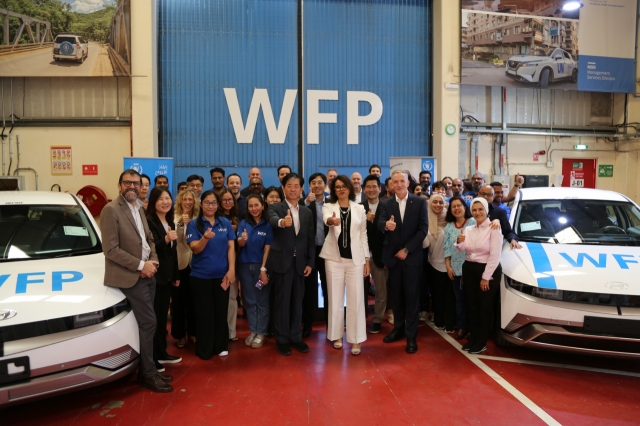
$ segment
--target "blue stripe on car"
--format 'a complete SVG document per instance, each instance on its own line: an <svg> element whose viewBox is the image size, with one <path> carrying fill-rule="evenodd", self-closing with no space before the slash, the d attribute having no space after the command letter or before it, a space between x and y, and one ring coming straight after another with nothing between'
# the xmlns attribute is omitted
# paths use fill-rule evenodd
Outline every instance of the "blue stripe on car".
<svg viewBox="0 0 640 426"><path fill-rule="evenodd" d="M541 243L528 242L527 246L533 262L535 272L545 274L552 271L552 268L548 257ZM557 288L555 278L554 276L549 275L542 277L537 277L537 283L539 288L555 289Z"/></svg>

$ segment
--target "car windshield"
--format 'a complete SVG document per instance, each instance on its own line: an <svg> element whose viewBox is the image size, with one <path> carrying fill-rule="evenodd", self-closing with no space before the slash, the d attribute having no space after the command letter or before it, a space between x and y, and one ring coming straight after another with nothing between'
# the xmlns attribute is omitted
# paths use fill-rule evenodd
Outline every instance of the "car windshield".
<svg viewBox="0 0 640 426"><path fill-rule="evenodd" d="M60 44L64 42L76 43L76 38L72 36L58 36L55 41L55 43Z"/></svg>
<svg viewBox="0 0 640 426"><path fill-rule="evenodd" d="M14 204L0 206L0 261L8 261L38 258L53 258L98 253L102 250L100 241L83 209L78 205L36 205Z"/></svg>
<svg viewBox="0 0 640 426"><path fill-rule="evenodd" d="M538 48L537 48L530 53L531 56L545 56L543 57L552 56L550 55L554 52L551 50L546 50Z"/></svg>
<svg viewBox="0 0 640 426"><path fill-rule="evenodd" d="M519 203L515 217L514 230L522 241L534 241L559 244L594 244L624 246L640 246L640 210L630 202L570 199L554 200L544 200L524 201Z"/></svg>

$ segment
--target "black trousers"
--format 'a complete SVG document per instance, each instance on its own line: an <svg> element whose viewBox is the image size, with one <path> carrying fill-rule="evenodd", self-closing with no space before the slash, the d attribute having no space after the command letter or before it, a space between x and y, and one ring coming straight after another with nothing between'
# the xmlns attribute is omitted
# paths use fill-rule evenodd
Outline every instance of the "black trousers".
<svg viewBox="0 0 640 426"><path fill-rule="evenodd" d="M433 269L427 258L424 258L423 263L422 276L420 286L420 311L431 312L432 308L432 291L431 287L432 275L431 273Z"/></svg>
<svg viewBox="0 0 640 426"><path fill-rule="evenodd" d="M166 359L167 355L167 341L166 337L168 314L168 310L170 303L172 285L168 282L166 283L161 283L156 285L156 290L154 300L154 308L156 319L156 327L153 342L153 357L154 361L161 359Z"/></svg>
<svg viewBox="0 0 640 426"><path fill-rule="evenodd" d="M454 330L456 322L456 312L455 307L456 301L452 283L446 272L437 271L429 262L428 266L431 284L432 302L434 317L434 325L437 327L443 327L447 330Z"/></svg>
<svg viewBox="0 0 640 426"><path fill-rule="evenodd" d="M171 304L172 320L171 335L176 339L185 338L187 334L190 337L196 336L195 310L191 287L190 278L191 269L188 265L185 269L179 271L180 284L177 288L172 286L171 297Z"/></svg>
<svg viewBox="0 0 640 426"><path fill-rule="evenodd" d="M322 246L316 246L315 264L315 268L309 276L305 278L305 288L302 306L302 323L305 328L311 328L313 321L313 314L318 305L318 296L317 286L319 273L324 302L323 318L326 322L327 318L328 300L325 264L324 259L319 256Z"/></svg>
<svg viewBox="0 0 640 426"><path fill-rule="evenodd" d="M229 332L227 321L227 317L229 301L229 289L223 290L221 286L222 279L203 279L191 276L191 288L194 299L196 322L196 333L197 337L196 346L196 355L205 360L210 359L212 356L228 350Z"/></svg>
<svg viewBox="0 0 640 426"><path fill-rule="evenodd" d="M392 291L394 295L394 330L405 331L407 338L416 338L419 318L419 292L422 269L422 264L414 266L406 265L405 261L398 260L395 266L389 269L389 280L393 282Z"/></svg>
<svg viewBox="0 0 640 426"><path fill-rule="evenodd" d="M156 281L154 276L150 278L139 278L135 285L130 288L121 288L121 290L126 297L135 315L139 330L140 354L140 366L138 372L139 375L145 377L151 377L157 374L157 372L153 358L154 338L156 327L156 319L154 311L154 301L156 290Z"/></svg>
<svg viewBox="0 0 640 426"><path fill-rule="evenodd" d="M469 312L471 339L473 347L481 348L485 346L490 332L495 300L499 293L499 289L501 273L501 267L499 264L493 275L493 279L489 281L489 291L482 291L480 287L480 282L487 264L465 261L462 267L462 275L469 308Z"/></svg>
<svg viewBox="0 0 640 426"><path fill-rule="evenodd" d="M275 292L274 306L271 312L274 319L274 335L278 343L287 344L290 342L300 342L302 338L301 321L302 323L302 302L304 297L305 283L305 277L299 274L295 269L295 261L290 269L283 274L272 272L271 279L273 284L272 293ZM198 335L198 342L200 338Z"/></svg>

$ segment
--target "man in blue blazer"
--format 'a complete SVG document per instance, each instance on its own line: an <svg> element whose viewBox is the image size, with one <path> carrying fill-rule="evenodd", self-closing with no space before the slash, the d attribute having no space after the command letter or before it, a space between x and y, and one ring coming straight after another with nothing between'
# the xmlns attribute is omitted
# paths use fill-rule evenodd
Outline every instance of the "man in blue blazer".
<svg viewBox="0 0 640 426"><path fill-rule="evenodd" d="M424 198L418 197L408 193L409 180L406 172L396 171L392 173L391 185L396 195L380 202L380 217L377 225L379 230L385 233L382 256L382 260L389 270L389 279L393 283L392 288L395 302L394 309L395 322L393 331L383 339L386 344L407 337L406 349L407 353L415 353L418 349L416 340L419 314L419 291L423 260L422 243L427 233L428 228L427 207Z"/></svg>
<svg viewBox="0 0 640 426"><path fill-rule="evenodd" d="M268 210L269 222L273 230L274 238L266 265L275 294L274 309L270 313L274 319L274 333L278 352L286 356L291 354L290 344L300 352L308 352L309 348L302 340L302 332L301 327L305 277L309 276L314 268L315 256L315 237L312 213L308 208L299 205L304 179L295 173L289 173L281 180L285 199L282 203L270 205Z"/></svg>

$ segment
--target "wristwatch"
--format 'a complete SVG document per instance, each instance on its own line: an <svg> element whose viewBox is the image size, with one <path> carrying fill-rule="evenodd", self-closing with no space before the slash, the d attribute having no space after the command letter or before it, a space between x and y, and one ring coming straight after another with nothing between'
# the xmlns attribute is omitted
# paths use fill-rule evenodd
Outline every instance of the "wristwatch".
<svg viewBox="0 0 640 426"><path fill-rule="evenodd" d="M260 270L262 272L266 272L267 270L267 268L265 267L261 267Z"/></svg>
<svg viewBox="0 0 640 426"><path fill-rule="evenodd" d="M410 251L406 248L403 248L403 251L408 254L409 252Z"/></svg>

